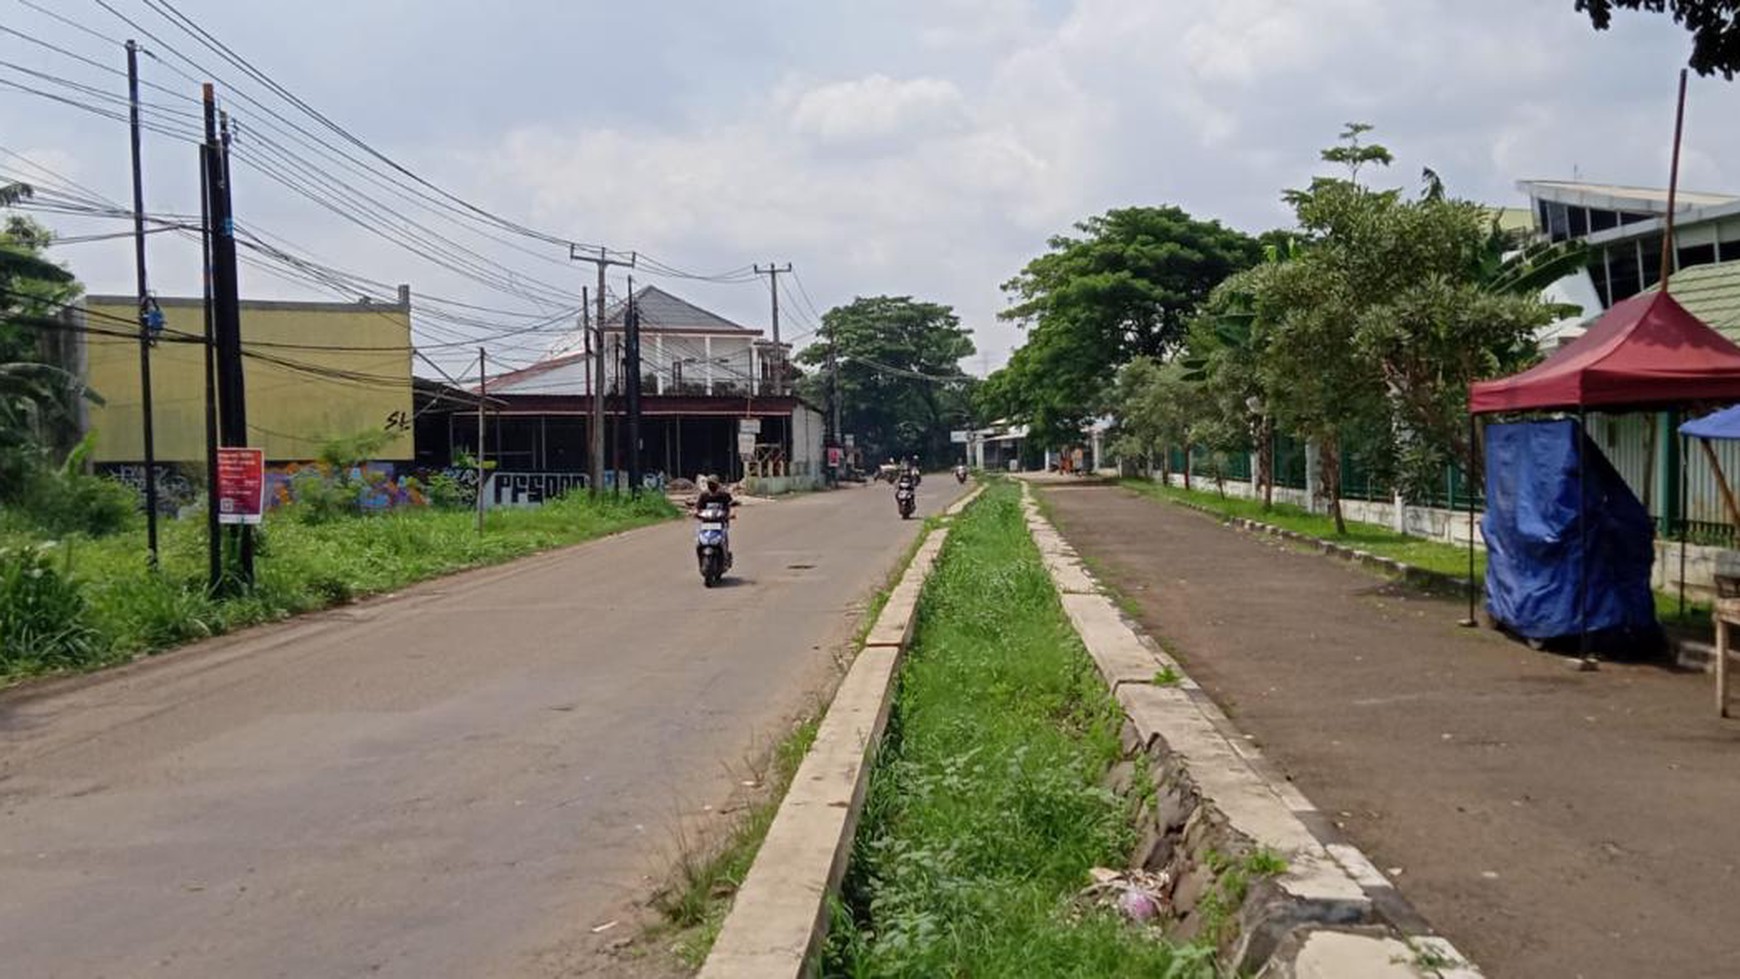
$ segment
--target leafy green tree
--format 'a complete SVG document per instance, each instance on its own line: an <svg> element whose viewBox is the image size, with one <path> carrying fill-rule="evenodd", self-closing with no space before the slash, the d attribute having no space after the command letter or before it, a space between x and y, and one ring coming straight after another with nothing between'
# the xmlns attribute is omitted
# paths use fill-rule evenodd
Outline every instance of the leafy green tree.
<svg viewBox="0 0 1740 979"><path fill-rule="evenodd" d="M986 389L986 411L1028 423L1041 440L1057 443L1073 440L1100 409L1109 380L1121 365L1140 355L1163 360L1181 346L1196 308L1222 279L1260 259L1260 244L1254 239L1217 221L1198 221L1177 207L1118 208L1075 225L1076 234L1052 237L1047 253L1033 260L1003 287L1013 304L1001 315L1028 328L1028 340Z"/></svg>
<svg viewBox="0 0 1740 979"><path fill-rule="evenodd" d="M59 367L44 362L39 336L44 328L58 328L60 307L78 295L79 288L69 271L41 257L52 237L47 229L26 217L11 215L0 226L0 500L17 500L32 476L47 464L54 429L69 424L78 396L87 395L80 380ZM14 205L30 195L30 187L19 184L0 185L0 206Z"/></svg>
<svg viewBox="0 0 1740 979"><path fill-rule="evenodd" d="M1187 452L1192 440L1192 427L1198 415L1192 403L1194 391L1178 364L1165 364L1147 356L1138 356L1122 367L1107 399L1106 409L1113 415L1112 449L1121 456L1141 459L1145 473L1160 469L1165 479L1171 478L1168 451L1173 446L1184 446Z"/></svg>
<svg viewBox="0 0 1740 979"><path fill-rule="evenodd" d="M1674 21L1693 36L1693 50L1688 64L1701 75L1720 73L1730 81L1740 69L1740 0L1575 0L1575 9L1588 15L1596 31L1609 29L1614 9L1639 10L1658 14L1669 13Z"/></svg>
<svg viewBox="0 0 1740 979"><path fill-rule="evenodd" d="M852 303L825 312L818 341L797 354L798 362L816 368L799 381L800 391L817 404L831 403L832 387L828 365L830 352L838 357L841 424L872 457L917 455L928 465L950 462L949 431L972 425L972 379L958 363L975 352L970 330L962 327L952 307L901 296L857 297Z"/></svg>
<svg viewBox="0 0 1740 979"><path fill-rule="evenodd" d="M1361 434L1355 445L1369 465L1395 478L1406 491L1441 476L1444 463L1465 453L1466 391L1471 381L1513 368L1532 355L1533 332L1554 314L1534 292L1576 260L1564 254L1524 253L1506 260L1495 241L1489 211L1475 203L1449 198L1429 171L1424 195L1409 200L1398 189L1373 189L1357 180L1361 165L1388 163L1387 152L1360 139L1369 127L1351 123L1342 134L1342 144L1322 156L1347 168L1347 176L1318 178L1305 190L1288 192L1308 248L1262 284L1265 302L1278 314L1260 360L1261 387L1279 422L1318 445L1324 488L1338 526L1342 526L1340 464L1349 435Z"/></svg>

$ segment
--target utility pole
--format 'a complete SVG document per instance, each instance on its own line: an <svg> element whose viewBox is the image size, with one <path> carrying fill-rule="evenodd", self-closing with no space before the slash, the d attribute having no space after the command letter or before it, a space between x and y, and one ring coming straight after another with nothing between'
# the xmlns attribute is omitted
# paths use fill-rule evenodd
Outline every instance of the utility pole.
<svg viewBox="0 0 1740 979"><path fill-rule="evenodd" d="M204 300L204 396L203 400L207 498L206 515L208 554L208 591L215 595L221 585L223 565L221 543L221 529L216 501L218 497L217 452L219 444L217 414L214 311L209 191L212 153L209 144L202 143L198 148L200 162L202 269Z"/></svg>
<svg viewBox="0 0 1740 979"><path fill-rule="evenodd" d="M225 447L246 447L249 438L245 404L245 389L240 330L239 290L228 152L229 132L225 115L220 135L213 85L203 84L203 105L207 144L208 183L210 202L208 216L212 238L212 301L220 418L220 438ZM242 583L251 587L254 581L252 532L247 523L236 526ZM216 466L215 457L208 464Z"/></svg>
<svg viewBox="0 0 1740 979"><path fill-rule="evenodd" d="M477 414L477 431L478 451L476 457L477 474L476 519L477 531L481 534L484 528L484 516L486 480L485 463L485 407L487 395L486 366L485 348L480 345L478 349L478 368L479 372Z"/></svg>
<svg viewBox="0 0 1740 979"><path fill-rule="evenodd" d="M779 274L792 272L794 266L788 261L782 268L771 262L765 267L758 264L753 266L755 274L763 274L769 276L770 292L772 305L771 316L771 334L773 343L777 345L780 341L779 298L777 284L777 278Z"/></svg>
<svg viewBox="0 0 1740 979"><path fill-rule="evenodd" d="M639 309L634 297L632 274L628 279L628 299L624 318L626 387L627 399L628 470L631 496L639 497L641 489L641 370Z"/></svg>
<svg viewBox="0 0 1740 979"><path fill-rule="evenodd" d="M155 461L150 351L155 327L160 322L161 314L155 308L148 291L143 206L139 82L136 41L129 39L125 45L127 62L136 273L139 324L140 382L143 434L143 454L147 524L148 563L155 570L159 563L158 526L158 500Z"/></svg>
<svg viewBox="0 0 1740 979"><path fill-rule="evenodd" d="M596 265L597 277L595 298L596 304L597 342L592 362L594 395L589 436L590 456L590 492L595 497L602 492L605 454L604 423L604 394L605 372L603 359L606 291L606 268L613 265L635 268L637 254L632 251L626 261L610 257L608 250L600 246L596 255L581 254L578 246L570 244L570 260L590 262Z"/></svg>
<svg viewBox="0 0 1740 979"><path fill-rule="evenodd" d="M841 417L841 397L837 345L833 330L827 329L828 347L827 363L830 374L830 386L831 390L830 405L832 419L832 432L829 445L843 445L843 437Z"/></svg>

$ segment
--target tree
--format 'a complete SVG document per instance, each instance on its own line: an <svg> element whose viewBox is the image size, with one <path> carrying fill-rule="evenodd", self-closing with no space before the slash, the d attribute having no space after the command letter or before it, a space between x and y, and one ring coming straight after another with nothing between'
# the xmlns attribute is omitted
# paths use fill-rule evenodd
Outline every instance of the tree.
<svg viewBox="0 0 1740 979"><path fill-rule="evenodd" d="M1050 238L1048 253L1033 260L1002 288L1013 303L1001 316L1028 328L1028 339L987 387L987 410L1028 423L1041 440L1060 443L1073 440L1100 407L1110 378L1120 366L1138 356L1161 359L1180 348L1196 308L1223 278L1258 261L1261 245L1249 236L1214 221L1198 221L1177 207L1133 207L1113 210L1075 225L1076 234Z"/></svg>
<svg viewBox="0 0 1740 979"><path fill-rule="evenodd" d="M44 362L38 337L41 329L59 327L58 310L80 290L70 273L40 255L52 239L50 231L28 218L13 215L0 228L0 501L17 500L31 477L47 463L51 426L69 422L76 397L89 395L80 380L58 367ZM0 206L11 206L31 196L29 186L18 184L0 185Z"/></svg>
<svg viewBox="0 0 1740 979"><path fill-rule="evenodd" d="M1425 193L1410 200L1394 189L1374 190L1356 179L1360 164L1388 162L1388 154L1359 140L1369 128L1351 123L1342 134L1342 146L1322 153L1324 159L1347 167L1347 177L1317 178L1309 188L1287 194L1309 246L1297 260L1281 266L1260 285L1274 322L1258 371L1268 402L1281 422L1317 444L1326 494L1340 530L1340 459L1350 445L1406 492L1441 477L1445 463L1465 452L1466 392L1472 380L1516 367L1533 353L1533 332L1555 314L1535 295L1539 287L1575 265L1575 253L1528 251L1506 258L1485 207L1448 197L1434 174L1427 172Z"/></svg>
<svg viewBox="0 0 1740 979"><path fill-rule="evenodd" d="M823 315L819 341L798 353L798 362L819 368L800 381L800 391L817 403L828 403L832 395L830 372L825 369L831 352L837 356L842 425L868 453L898 456L917 455L929 465L949 462L949 431L971 426L972 378L963 372L958 362L976 352L970 334L949 306L900 297L880 296L855 299L851 304L832 308Z"/></svg>
<svg viewBox="0 0 1740 979"><path fill-rule="evenodd" d="M1168 449L1177 444L1189 448L1194 414L1191 403L1192 387L1185 379L1183 369L1176 364L1164 364L1150 357L1138 356L1120 368L1106 406L1114 418L1112 449L1120 455L1141 458L1145 474L1154 471L1156 459L1164 477L1170 481Z"/></svg>
<svg viewBox="0 0 1740 979"><path fill-rule="evenodd" d="M1701 75L1721 74L1730 81L1740 69L1740 0L1575 0L1575 9L1588 15L1595 30L1608 30L1615 8L1656 13L1670 13L1674 22L1693 35L1693 49L1688 64Z"/></svg>

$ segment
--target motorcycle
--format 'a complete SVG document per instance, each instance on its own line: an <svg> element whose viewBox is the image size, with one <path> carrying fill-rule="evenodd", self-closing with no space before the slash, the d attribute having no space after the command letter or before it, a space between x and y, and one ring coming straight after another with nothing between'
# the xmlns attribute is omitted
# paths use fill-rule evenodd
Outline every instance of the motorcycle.
<svg viewBox="0 0 1740 979"><path fill-rule="evenodd" d="M968 469L964 466L957 466L955 470L955 474L958 484L966 484L968 477Z"/></svg>
<svg viewBox="0 0 1740 979"><path fill-rule="evenodd" d="M699 568L705 587L711 588L718 584L733 563L729 543L729 511L723 504L711 503L699 510L696 514L699 524L696 537L696 553Z"/></svg>
<svg viewBox="0 0 1740 979"><path fill-rule="evenodd" d="M895 495L898 511L902 519L908 519L913 515L915 508L915 492L912 480L903 478L896 485L896 491Z"/></svg>

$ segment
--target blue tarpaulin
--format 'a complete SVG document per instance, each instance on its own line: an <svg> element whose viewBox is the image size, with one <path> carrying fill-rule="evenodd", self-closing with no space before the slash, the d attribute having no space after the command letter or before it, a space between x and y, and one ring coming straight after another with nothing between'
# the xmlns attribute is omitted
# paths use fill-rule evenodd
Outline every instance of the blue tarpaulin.
<svg viewBox="0 0 1740 979"><path fill-rule="evenodd" d="M1740 404L1682 424L1679 429L1681 434L1694 437L1710 439L1740 439Z"/></svg>
<svg viewBox="0 0 1740 979"><path fill-rule="evenodd" d="M1655 619L1650 577L1653 560L1653 526L1650 516L1606 458L1573 420L1491 424L1485 432L1487 511L1482 525L1488 551L1486 583L1488 609L1495 619L1523 637L1547 639L1618 629L1654 629ZM1587 515L1586 550L1579 539L1578 514L1580 499ZM1580 489L1578 469L1579 441L1588 472ZM1588 619L1579 623L1579 593Z"/></svg>

